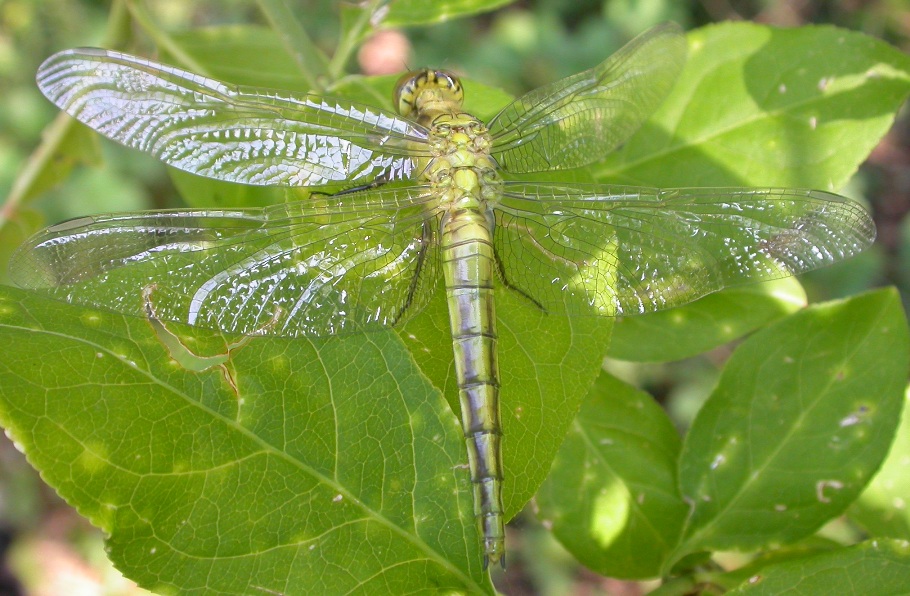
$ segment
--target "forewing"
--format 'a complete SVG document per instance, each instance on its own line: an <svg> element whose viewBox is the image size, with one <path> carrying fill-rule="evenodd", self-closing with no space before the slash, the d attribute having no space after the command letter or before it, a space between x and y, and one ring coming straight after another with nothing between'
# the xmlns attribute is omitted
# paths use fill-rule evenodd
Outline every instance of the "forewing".
<svg viewBox="0 0 910 596"><path fill-rule="evenodd" d="M489 127L493 140L493 154L502 168L510 172L519 173L580 167L599 160L630 137L663 101L675 82L684 65L686 53L686 42L683 32L674 24L670 23L655 28L633 40L598 66L537 89L519 98L502 110L491 122Z"/></svg>
<svg viewBox="0 0 910 596"><path fill-rule="evenodd" d="M13 256L10 267L12 279L22 287L37 289L59 299L131 315L146 316L234 333L291 336L319 336L392 325L423 306L432 294L438 261L436 246L437 218L429 197L418 187L388 188L254 210L222 211L168 211L85 217L52 227L31 238Z"/></svg>
<svg viewBox="0 0 910 596"><path fill-rule="evenodd" d="M424 127L375 108L362 106L340 99L265 90L226 84L181 70L122 53L90 48L63 51L48 58L39 69L36 80L43 93L60 108L98 132L125 145L150 154L179 169L215 179L257 185L305 186L345 181L371 181L380 176L390 180L410 178L415 166L414 156L426 154L427 131Z"/></svg>
<svg viewBox="0 0 910 596"><path fill-rule="evenodd" d="M506 284L531 299L547 311L610 316L645 313L675 307L728 286L798 274L848 258L870 246L876 234L869 214L857 203L827 192L789 189L716 188L656 189L601 185L515 184L507 184L497 212L494 246Z"/></svg>

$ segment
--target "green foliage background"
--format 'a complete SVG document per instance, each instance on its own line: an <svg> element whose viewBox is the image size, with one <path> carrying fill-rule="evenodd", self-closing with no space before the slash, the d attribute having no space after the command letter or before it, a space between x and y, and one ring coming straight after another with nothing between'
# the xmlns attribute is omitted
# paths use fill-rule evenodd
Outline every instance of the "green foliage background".
<svg viewBox="0 0 910 596"><path fill-rule="evenodd" d="M166 545L184 544L190 559L273 546L275 537L298 542L306 537L282 535L282 520L305 518L316 503L339 504L339 521L364 516L375 522L365 534L351 534L349 556L366 576L394 567L400 528L421 523L416 553L432 552L445 572L409 567L385 578L390 586L414 586L429 578L452 590L489 590L479 570L477 544L459 530L472 505L453 484L450 501L424 499L404 517L390 495L439 494L440 468L457 466L464 443L445 402L454 400L447 342L437 341L446 320L439 301L399 335L379 334L364 341L294 342L268 340L238 347L228 338L192 335L192 353L208 357L190 388L172 369L143 322L84 311L78 333L40 303L5 292L2 303L8 353L4 390L34 423L25 444L32 460L98 527L120 529L110 548L119 565L146 567L145 586L180 561ZM584 390L593 380L608 331L540 319L498 295L503 327L503 379L510 388L507 467L516 479L506 500L510 514L518 511L539 486L568 429L554 472L539 493L540 517L580 562L607 576L637 578L653 575L676 548L678 555L788 539L798 518L809 531L856 497L882 457L898 420L899 400L876 404L855 401L856 393L900 394L907 349L900 294L884 292L810 310L750 338L720 373L730 349L718 346L795 310L804 299L800 286L791 281L716 295L683 310L624 320L615 326L610 356L636 362L686 361L671 365L634 366L615 361L610 369L657 396L674 415L673 423L685 428L717 379L717 386L685 445L676 440L669 421L650 398L612 376L601 375L574 421ZM706 28L694 34L710 50L690 57L691 70L674 93L683 98L713 86L723 93L700 105L743 105L767 92L750 86L778 75L789 92L774 105L737 113L732 131L712 120L715 110L692 114L670 101L628 146L596 168L595 175L630 184L677 185L698 163L698 184L789 185L839 189L848 183L850 164L873 149L868 140L889 127L893 108L906 94L905 72L883 69L869 87L849 61L863 54L805 56L802 34L742 27L738 29ZM512 95L596 64L638 32L668 19L690 28L736 16L787 25L834 23L906 45L907 33L896 3L874 2L855 12L832 2L808 3L797 13L781 2L739 3L734 10L706 2L578 2L551 0L524 4L484 15L407 28L415 63L456 68L483 85L468 86L469 109L486 118ZM216 76L293 88L294 59L280 52L267 64L235 50L251 43L251 33L226 34L228 29L182 34L193 26L266 22L252 2L147 2L143 11L109 17L107 2L8 0L0 9L0 194L16 196L15 176L36 164L32 152L44 127L57 113L34 88L33 75L42 58L61 48L104 43L147 55L154 46L179 50ZM159 163L86 135L82 129L50 128L66 148L40 163L35 185L0 213L0 260L41 223L90 213L180 206L174 182L188 201L243 205L281 197L169 176ZM882 237L875 251L807 278L813 299L841 296L890 281L903 290L907 268L902 206L907 200L902 119L874 158L849 183L847 192L872 204ZM338 490L326 492L325 469L293 474L298 485L273 486L298 453L319 451L319 432L303 432L293 441L268 436L303 416L316 426L315 408L242 409L237 397L265 390L282 402L274 379L311 379L314 386L295 389L340 409L351 436L366 438ZM797 453L826 451L812 443L817 425L803 428L792 420L850 420L863 415L865 426L845 425L844 442L865 445L865 459L850 451L857 483L834 486L837 499L772 474L752 483L747 473L778 469L782 462L753 442L748 453L710 442L716 436L741 436L785 433L789 441L763 445ZM145 384L155 397L124 412L93 411L78 422L90 428L129 429L133 420L167 421L126 434L114 462L105 450L112 436L61 443L58 422L74 407L33 383L69 370L68 380L103 365L112 383L93 387L84 400ZM510 539L510 571L496 581L509 594L526 581L541 593L563 593L579 580L577 564L557 549L532 516L524 516ZM862 528L876 536L907 537L910 522L892 507L900 494L901 463L889 463L851 514L851 521L827 530L843 543L856 542ZM24 536L43 536L47 512L60 506L18 458L0 460L3 520ZM148 536L147 515L130 474L161 474L147 494L185 495L194 488L173 472L210 470L204 504L156 522L169 536ZM591 519L609 512L595 496L604 485L627 491L638 483L648 498L629 518L661 529L654 535L629 531L604 550L604 536L585 533ZM325 51L336 47L346 13L331 2L302 2L296 12L307 31ZM848 102L826 104L816 93L819 80L801 80L798 65L836 63L840 94L855 94ZM724 150L748 138L760 156L782 135L806 152L782 164L753 162ZM778 404L766 391L768 377L804 387L836 373L848 382L840 402L833 387L808 388L797 403ZM748 518L755 499L766 493L786 485L778 506L801 512L778 528ZM243 562L222 567L213 559L210 578L186 577L183 589L230 591L232 577L248 572ZM384 106L391 80L341 81L338 91ZM217 502L234 494L262 504L257 521L219 517ZM868 576L886 562L906 566L906 552L865 544L847 562L872 561ZM844 566L833 556L767 574L788 581ZM781 354L827 348L826 359L795 372L767 351L770 344ZM179 522L194 517L192 526L234 526L217 544L182 534ZM684 504L674 492L679 459L684 495L711 495L693 519L683 522ZM815 134L864 137L834 154L813 153ZM277 554L262 586L281 586L283 573L314 574ZM836 474L848 463L823 456L804 463ZM717 454L723 454L732 477L712 489ZM421 14L404 3L389 19L407 25ZM744 70L753 74L734 95L724 76ZM345 373L336 377L296 368L312 362ZM808 124L815 113L837 124L818 133ZM844 32L817 30L819 47L826 47ZM154 38L142 18L152 19L171 39ZM312 535L339 522L322 519L305 528ZM752 411L730 398L729 393L752 395ZM744 576L715 577L717 584L733 588ZM104 168L72 168L77 157ZM97 535L87 532L82 543L98 547ZM328 67L357 71L352 60ZM757 362L765 376L747 381ZM392 443L413 454L383 451ZM112 468L130 471L111 481ZM199 393L212 400L192 406ZM390 425L401 435L382 436ZM229 377L237 392L224 391Z"/></svg>

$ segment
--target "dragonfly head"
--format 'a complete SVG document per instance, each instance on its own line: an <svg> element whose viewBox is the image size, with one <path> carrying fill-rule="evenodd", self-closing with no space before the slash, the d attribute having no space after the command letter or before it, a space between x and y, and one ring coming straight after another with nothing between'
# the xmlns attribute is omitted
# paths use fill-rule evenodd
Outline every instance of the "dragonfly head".
<svg viewBox="0 0 910 596"><path fill-rule="evenodd" d="M405 73L396 84L394 95L394 103L399 113L403 116L409 116L416 112L417 116L428 116L430 112L438 113L443 111L454 112L460 111L463 100L463 88L459 79L453 74L443 70L427 69L423 69Z"/></svg>

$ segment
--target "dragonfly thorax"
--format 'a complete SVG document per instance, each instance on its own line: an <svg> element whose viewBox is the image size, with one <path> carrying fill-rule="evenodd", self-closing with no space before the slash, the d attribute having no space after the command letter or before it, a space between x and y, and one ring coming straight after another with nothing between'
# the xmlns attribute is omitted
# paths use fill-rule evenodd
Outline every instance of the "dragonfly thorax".
<svg viewBox="0 0 910 596"><path fill-rule="evenodd" d="M433 155L424 171L424 179L438 191L443 207L478 208L484 206L497 195L500 181L495 162L490 153L491 143L487 127L473 116L465 113L452 114L440 114L434 121L431 128Z"/></svg>

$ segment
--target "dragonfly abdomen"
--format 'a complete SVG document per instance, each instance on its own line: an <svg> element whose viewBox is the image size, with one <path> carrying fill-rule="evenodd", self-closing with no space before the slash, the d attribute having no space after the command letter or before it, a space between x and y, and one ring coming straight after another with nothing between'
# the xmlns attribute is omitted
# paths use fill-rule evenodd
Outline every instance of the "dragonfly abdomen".
<svg viewBox="0 0 910 596"><path fill-rule="evenodd" d="M463 429L466 441L474 493L474 511L483 540L485 566L502 561L505 545L502 493L503 470L501 451L501 429L498 394L500 385L496 352L497 337L493 293L493 281L495 262L490 219L480 208L452 211L443 219L441 248L458 387Z"/></svg>

